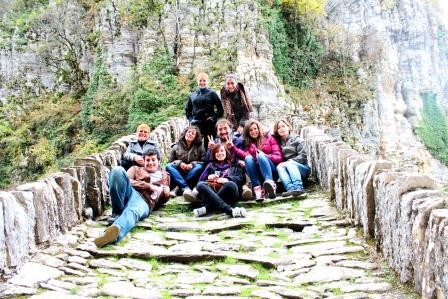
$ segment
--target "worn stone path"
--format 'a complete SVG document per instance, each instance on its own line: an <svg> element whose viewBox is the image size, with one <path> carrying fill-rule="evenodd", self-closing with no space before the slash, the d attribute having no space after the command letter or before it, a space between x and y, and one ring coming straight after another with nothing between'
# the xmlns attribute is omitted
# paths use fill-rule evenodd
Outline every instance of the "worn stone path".
<svg viewBox="0 0 448 299"><path fill-rule="evenodd" d="M181 198L176 198L160 211L156 212L134 229L128 237L118 244L97 249L92 241L105 229L104 218L95 221L87 221L60 238L56 244L42 251L23 267L19 273L0 286L0 297L63 298L117 297L132 298L344 298L418 298L413 292L396 283L395 275L374 252L373 248L358 237L357 231L328 201L325 194L317 190L300 199L282 198L261 203L250 202L242 203L248 211L248 217L244 219L230 219L223 213L197 219L193 217L191 208L181 202Z"/></svg>

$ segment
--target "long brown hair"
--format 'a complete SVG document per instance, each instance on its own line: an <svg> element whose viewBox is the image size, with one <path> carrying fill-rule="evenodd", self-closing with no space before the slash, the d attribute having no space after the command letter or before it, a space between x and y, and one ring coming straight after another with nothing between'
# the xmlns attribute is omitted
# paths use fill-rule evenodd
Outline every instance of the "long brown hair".
<svg viewBox="0 0 448 299"><path fill-rule="evenodd" d="M282 121L289 129L289 134L291 133L292 127L285 119L279 119L274 125L273 135L278 141L281 145L281 137L278 133L279 125Z"/></svg>
<svg viewBox="0 0 448 299"><path fill-rule="evenodd" d="M194 146L194 145L201 146L203 142L202 139L202 135L201 137L200 131L198 127L193 125L190 125L184 129L180 136L180 140L187 144L185 137L186 133L191 129L195 129L196 133L195 139L193 141L191 145Z"/></svg>
<svg viewBox="0 0 448 299"><path fill-rule="evenodd" d="M243 134L244 144L246 148L250 147L251 143L255 142L257 147L257 148L261 149L262 143L264 136L264 131L262 126L260 122L255 119L251 118L252 119L247 120L244 129ZM257 125L259 131L259 135L257 139L253 139L249 134L250 128L253 124Z"/></svg>
<svg viewBox="0 0 448 299"><path fill-rule="evenodd" d="M226 153L226 157L224 161L225 163L230 164L232 160L232 155L224 144L220 143L221 144L217 144L212 148L211 153L211 155L210 160L214 162L220 162L216 160L216 154L222 146L224 148Z"/></svg>

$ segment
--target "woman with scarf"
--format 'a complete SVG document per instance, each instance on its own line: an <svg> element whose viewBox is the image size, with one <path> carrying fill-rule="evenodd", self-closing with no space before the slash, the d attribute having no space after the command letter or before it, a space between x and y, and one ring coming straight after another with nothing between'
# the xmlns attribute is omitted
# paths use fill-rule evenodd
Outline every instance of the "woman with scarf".
<svg viewBox="0 0 448 299"><path fill-rule="evenodd" d="M241 120L246 120L250 118L253 110L251 99L249 94L247 90L242 83L238 82L234 74L228 74L225 78L225 83L220 92L222 105L227 118L233 125L233 129L236 131Z"/></svg>

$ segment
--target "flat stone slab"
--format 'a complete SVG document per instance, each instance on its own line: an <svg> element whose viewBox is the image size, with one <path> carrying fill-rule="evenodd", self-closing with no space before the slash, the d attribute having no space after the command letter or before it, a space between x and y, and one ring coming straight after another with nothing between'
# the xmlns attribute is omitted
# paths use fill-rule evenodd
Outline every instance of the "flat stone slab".
<svg viewBox="0 0 448 299"><path fill-rule="evenodd" d="M135 287L132 283L123 281L119 281L117 282L107 283L100 289L100 293L105 296L120 297L132 298L143 299L161 299L162 297L161 293L157 291L141 288Z"/></svg>
<svg viewBox="0 0 448 299"><path fill-rule="evenodd" d="M16 285L28 287L37 287L41 282L45 282L53 278L61 277L64 273L58 269L43 265L35 263L29 262L24 265L20 270L18 274L13 277L9 282Z"/></svg>
<svg viewBox="0 0 448 299"><path fill-rule="evenodd" d="M383 282L384 283L372 283L358 284L346 285L341 287L341 291L345 293L356 292L364 292L368 293L373 292L380 292L382 293L390 291L392 288L391 284Z"/></svg>
<svg viewBox="0 0 448 299"><path fill-rule="evenodd" d="M336 281L350 279L364 276L366 271L360 270L341 267L323 266L317 266L313 268L307 273L302 275L298 275L293 282L300 284L318 283Z"/></svg>
<svg viewBox="0 0 448 299"><path fill-rule="evenodd" d="M235 275L245 277L252 279L256 279L259 274L259 271L258 271L249 265L219 265L218 264L217 269L221 271L224 271L231 275Z"/></svg>

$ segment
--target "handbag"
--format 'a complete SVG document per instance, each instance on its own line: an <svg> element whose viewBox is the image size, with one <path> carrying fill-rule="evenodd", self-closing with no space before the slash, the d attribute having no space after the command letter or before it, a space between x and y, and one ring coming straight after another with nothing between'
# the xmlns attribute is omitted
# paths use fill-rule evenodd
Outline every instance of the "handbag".
<svg viewBox="0 0 448 299"><path fill-rule="evenodd" d="M217 179L212 179L214 180L207 179L206 181L209 186L216 192L217 192L222 188L223 184L218 182Z"/></svg>

